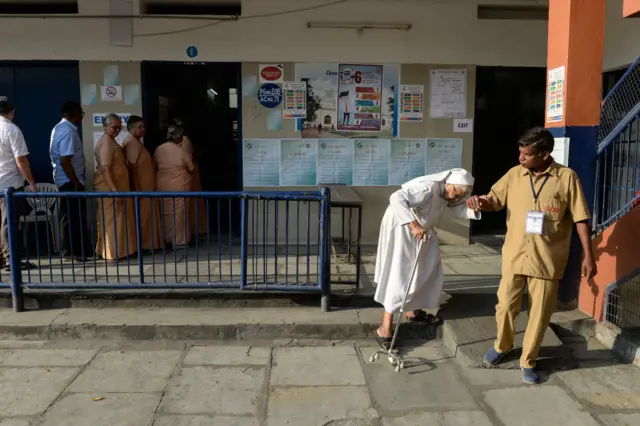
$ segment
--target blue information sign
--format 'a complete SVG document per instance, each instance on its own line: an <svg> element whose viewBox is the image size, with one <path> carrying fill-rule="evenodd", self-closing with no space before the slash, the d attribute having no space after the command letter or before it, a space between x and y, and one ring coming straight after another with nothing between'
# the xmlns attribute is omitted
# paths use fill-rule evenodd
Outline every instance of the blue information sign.
<svg viewBox="0 0 640 426"><path fill-rule="evenodd" d="M198 53L198 49L194 46L190 46L186 49L186 53L188 57L193 59L193 58L197 57Z"/></svg>
<svg viewBox="0 0 640 426"><path fill-rule="evenodd" d="M260 104L267 108L274 108L280 105L283 95L282 89L279 85L272 83L267 83L260 86L258 93L258 97Z"/></svg>

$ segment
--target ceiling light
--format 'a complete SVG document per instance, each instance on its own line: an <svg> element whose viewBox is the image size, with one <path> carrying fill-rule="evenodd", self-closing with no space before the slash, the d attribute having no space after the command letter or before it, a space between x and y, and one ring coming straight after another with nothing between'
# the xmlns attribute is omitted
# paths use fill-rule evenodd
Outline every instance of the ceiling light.
<svg viewBox="0 0 640 426"><path fill-rule="evenodd" d="M307 28L314 28L318 29L322 28L327 29L331 28L336 29L354 29L360 32L366 30L397 30L408 31L412 28L412 24L404 24L388 23L384 24L380 23L352 23L330 22L307 22Z"/></svg>

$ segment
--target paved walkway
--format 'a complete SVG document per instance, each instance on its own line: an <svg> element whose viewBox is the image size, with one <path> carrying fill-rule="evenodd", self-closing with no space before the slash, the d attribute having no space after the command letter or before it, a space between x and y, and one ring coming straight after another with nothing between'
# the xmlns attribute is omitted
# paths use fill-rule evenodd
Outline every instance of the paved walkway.
<svg viewBox="0 0 640 426"><path fill-rule="evenodd" d="M80 341L0 342L0 426L275 426L416 426L421 425L460 426L556 426L630 426L640 424L640 369L621 363L595 342L575 347L576 369L545 375L545 383L538 386L523 385L519 370L468 369L458 364L438 340L425 343L408 350L405 371L396 374L384 358L372 364L367 361L373 349L370 342L291 341L187 342L179 341L117 342Z"/></svg>

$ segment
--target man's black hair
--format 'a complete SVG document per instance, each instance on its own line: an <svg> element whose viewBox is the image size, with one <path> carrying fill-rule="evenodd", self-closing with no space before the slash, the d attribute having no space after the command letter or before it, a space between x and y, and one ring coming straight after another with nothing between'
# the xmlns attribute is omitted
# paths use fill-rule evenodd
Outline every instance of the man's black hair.
<svg viewBox="0 0 640 426"><path fill-rule="evenodd" d="M146 121L141 117L136 115L131 115L127 121L127 129L130 131L135 128L137 123Z"/></svg>
<svg viewBox="0 0 640 426"><path fill-rule="evenodd" d="M75 101L67 101L62 104L61 110L63 118L69 119L83 115L83 110L81 104Z"/></svg>
<svg viewBox="0 0 640 426"><path fill-rule="evenodd" d="M0 101L0 115L7 115L14 111L15 108L7 102L5 101Z"/></svg>
<svg viewBox="0 0 640 426"><path fill-rule="evenodd" d="M533 146L538 152L542 153L546 152L551 153L554 148L554 139L552 134L546 129L542 127L535 127L525 132L520 139L518 143L520 147L524 147Z"/></svg>

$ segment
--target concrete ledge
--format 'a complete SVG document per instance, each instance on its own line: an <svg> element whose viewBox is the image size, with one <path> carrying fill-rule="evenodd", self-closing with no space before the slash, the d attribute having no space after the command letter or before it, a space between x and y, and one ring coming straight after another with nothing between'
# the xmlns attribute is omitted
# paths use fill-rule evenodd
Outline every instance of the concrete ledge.
<svg viewBox="0 0 640 426"><path fill-rule="evenodd" d="M611 350L623 359L623 361L634 364L640 368L640 340L638 336L634 336L618 328L607 323L597 323L595 329L595 336L604 346Z"/></svg>
<svg viewBox="0 0 640 426"><path fill-rule="evenodd" d="M324 313L318 308L263 308L186 308L86 309L35 310L17 313L7 310L0 310L0 339L11 340L92 339L154 340L158 339L175 340L230 340L257 339L364 339L372 337L381 320L383 311L379 308L345 309ZM437 339L441 337L441 328L415 324L404 324L399 335L406 339Z"/></svg>
<svg viewBox="0 0 640 426"><path fill-rule="evenodd" d="M443 341L445 345L463 365L474 368L520 369L519 359L521 354L521 348L528 317L527 313L521 313L516 320L516 328L515 349L505 356L504 360L500 365L493 367L486 365L483 361L483 354L491 348L496 337L496 326L494 317L477 317L445 321L443 328ZM551 328L547 328L543 341L538 364L543 364L552 359L569 357L571 352L563 347L562 343Z"/></svg>

